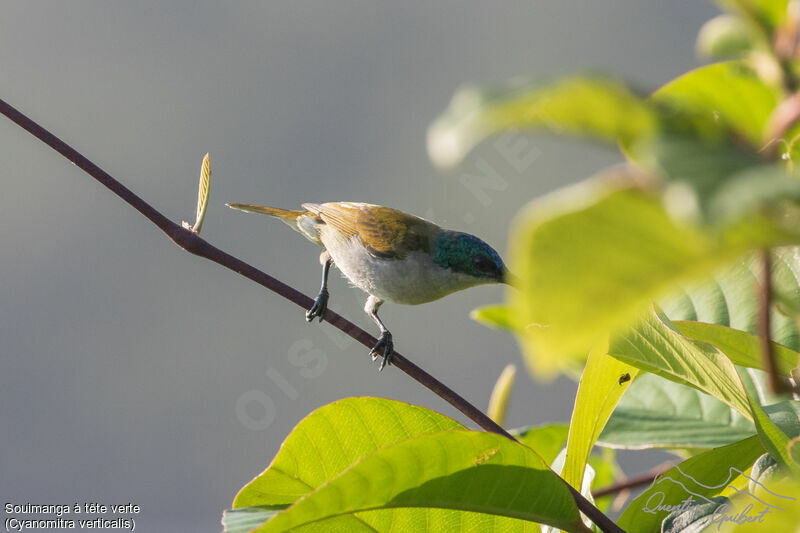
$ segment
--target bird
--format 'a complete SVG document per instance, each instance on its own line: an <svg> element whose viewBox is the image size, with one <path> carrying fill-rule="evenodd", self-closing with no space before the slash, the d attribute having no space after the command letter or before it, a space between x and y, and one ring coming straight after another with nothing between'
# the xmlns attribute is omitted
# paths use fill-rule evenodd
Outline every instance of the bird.
<svg viewBox="0 0 800 533"><path fill-rule="evenodd" d="M243 203L227 203L228 207L245 212L267 215L279 219L312 242L323 247L320 257L322 280L319 292L311 308L306 311L306 321L311 322L316 316L322 322L329 300L328 277L331 266L336 266L351 283L368 294L364 311L379 326L380 336L370 352L373 361L382 356L379 371L391 363L394 350L393 336L377 314L384 301L415 306L436 300L456 291L483 284L508 283L509 275L501 257L489 244L472 234L444 229L431 221L385 206L356 202L330 202L326 203L303 203L300 211Z"/></svg>

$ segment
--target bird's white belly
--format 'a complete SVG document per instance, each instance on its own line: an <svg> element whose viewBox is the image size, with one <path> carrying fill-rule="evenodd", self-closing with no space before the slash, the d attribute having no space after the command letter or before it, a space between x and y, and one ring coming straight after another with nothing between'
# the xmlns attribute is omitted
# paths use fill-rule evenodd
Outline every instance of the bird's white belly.
<svg viewBox="0 0 800 533"><path fill-rule="evenodd" d="M420 251L408 252L403 259L386 259L372 256L357 239L347 239L328 231L322 231L321 239L337 267L352 283L366 292L383 300L412 305L423 303L438 299L452 292L480 284L476 278L441 267L434 262L429 254Z"/></svg>

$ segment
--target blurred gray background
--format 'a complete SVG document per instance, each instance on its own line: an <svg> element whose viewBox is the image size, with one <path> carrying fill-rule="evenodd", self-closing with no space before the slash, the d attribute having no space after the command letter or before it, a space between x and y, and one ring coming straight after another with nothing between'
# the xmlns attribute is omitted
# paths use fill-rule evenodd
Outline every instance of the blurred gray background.
<svg viewBox="0 0 800 533"><path fill-rule="evenodd" d="M529 164L514 169L490 140L458 170L443 176L431 167L425 149L425 131L462 82L491 82L526 73L544 77L588 69L615 72L652 89L695 65L694 38L701 24L717 12L710 3L690 1L508 2L493 8L475 1L407 2L74 2L3 2L0 11L0 96L56 133L175 221L192 220L201 158L210 150L214 177L203 237L311 295L318 289L318 249L276 221L228 210L224 202L253 202L295 209L302 202L353 200L390 205L478 235L503 252L510 219L529 200L619 160L613 151L544 136L522 136ZM305 324L302 310L225 269L180 251L145 219L60 156L3 118L0 122L0 423L0 503L134 502L143 508L137 522L140 531L214 531L238 489L265 468L292 427L312 409L346 396L377 395L418 403L464 420L444 402L395 369L378 374L366 351L325 324ZM486 329L467 318L471 308L501 300L502 289L483 286L417 308L387 304L381 313L402 352L483 409L495 380L507 362L522 363L514 340L504 333ZM513 396L508 426L569 420L576 384L565 379L539 385L522 371ZM365 296L336 276L331 279L332 307L372 331L376 328L361 311ZM484 176L492 170L503 177L477 193L459 182L463 176ZM659 457L626 453L623 463L628 474L644 469Z"/></svg>

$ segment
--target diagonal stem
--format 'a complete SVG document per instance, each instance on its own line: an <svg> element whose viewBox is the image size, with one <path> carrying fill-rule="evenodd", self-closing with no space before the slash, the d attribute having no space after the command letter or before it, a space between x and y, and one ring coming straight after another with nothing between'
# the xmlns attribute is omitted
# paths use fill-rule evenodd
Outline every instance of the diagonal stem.
<svg viewBox="0 0 800 533"><path fill-rule="evenodd" d="M176 245L193 254L213 261L269 289L305 309L310 308L314 301L299 291L262 271L212 245L193 232L173 222L106 172L59 138L0 98L0 112L21 127L53 149L105 186L151 221L169 237ZM512 440L517 440L477 408L440 381L400 354L395 351L392 364L446 401L486 431L502 435ZM372 347L378 341L373 336L337 313L327 309L324 316L325 320L368 348ZM571 486L567 484L579 509L605 532L624 533L619 527Z"/></svg>
<svg viewBox="0 0 800 533"><path fill-rule="evenodd" d="M605 487L596 490L592 492L593 498L596 499L613 494L652 483L654 479L676 465L674 463L666 462L655 467L641 474L629 477L621 481Z"/></svg>

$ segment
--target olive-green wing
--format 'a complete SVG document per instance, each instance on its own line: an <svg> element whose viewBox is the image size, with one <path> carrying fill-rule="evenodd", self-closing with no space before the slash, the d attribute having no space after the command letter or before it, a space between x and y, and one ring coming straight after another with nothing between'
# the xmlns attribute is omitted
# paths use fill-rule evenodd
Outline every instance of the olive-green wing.
<svg viewBox="0 0 800 533"><path fill-rule="evenodd" d="M313 213L347 237L357 237L373 256L387 258L403 258L409 251L420 250L430 251L436 234L440 228L431 222L395 209L371 204L348 202L335 202L320 204L303 204L303 208Z"/></svg>

